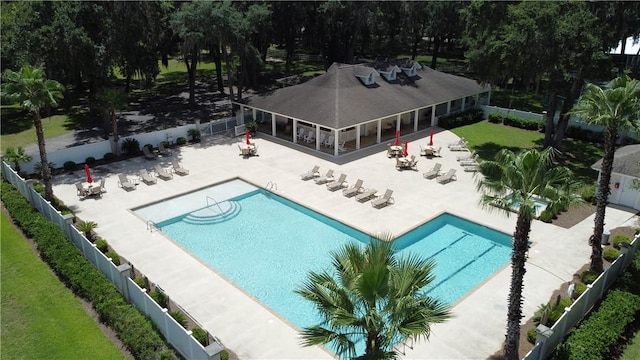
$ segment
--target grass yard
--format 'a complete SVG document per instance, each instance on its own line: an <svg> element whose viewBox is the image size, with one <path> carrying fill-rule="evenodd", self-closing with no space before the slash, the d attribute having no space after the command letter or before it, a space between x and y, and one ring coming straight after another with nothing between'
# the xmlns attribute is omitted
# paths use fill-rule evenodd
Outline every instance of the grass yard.
<svg viewBox="0 0 640 360"><path fill-rule="evenodd" d="M0 355L1 359L121 359L125 358L113 343L100 330L93 319L89 316L78 299L62 284L42 261L36 257L29 245L12 226L3 212L1 218L1 274L2 282L1 305L1 334L2 344Z"/></svg>
<svg viewBox="0 0 640 360"><path fill-rule="evenodd" d="M2 152L9 147L25 146L31 144L35 144L37 140L32 118L31 116L17 108L3 106L1 109L2 122L0 140L0 147ZM71 131L74 127L73 123L67 115L54 115L50 117L43 117L42 122L45 139L63 135Z"/></svg>
<svg viewBox="0 0 640 360"><path fill-rule="evenodd" d="M621 360L633 360L640 359L640 331L635 333L635 335L631 342L627 345L623 354L620 359Z"/></svg>
<svg viewBox="0 0 640 360"><path fill-rule="evenodd" d="M483 159L492 159L497 152L504 147L516 152L522 149L529 149L534 148L541 149L544 141L544 134L539 132L521 129L483 121L478 123L455 128L451 130L455 134L466 139L473 150ZM597 161L604 155L601 145L583 142L565 138L563 142L563 153L559 161L573 171L578 180L586 184L593 184L597 179L597 171L591 169L591 165Z"/></svg>

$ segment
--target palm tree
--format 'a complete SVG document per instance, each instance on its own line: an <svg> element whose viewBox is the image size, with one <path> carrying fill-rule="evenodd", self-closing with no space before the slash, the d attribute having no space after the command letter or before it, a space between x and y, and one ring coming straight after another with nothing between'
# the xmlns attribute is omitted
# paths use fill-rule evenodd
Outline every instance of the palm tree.
<svg viewBox="0 0 640 360"><path fill-rule="evenodd" d="M425 288L435 279L432 273L435 263L433 259L425 259L412 255L400 258L395 252L389 239L372 238L370 244L363 248L354 243L348 244L332 254L334 271L318 273L311 272L305 284L296 292L313 303L324 319L321 324L305 328L302 333L303 345L308 346L324 344L333 344L339 356L356 357L355 343L365 340L366 348L360 359L382 359L395 358L393 346L410 338L429 338L431 324L444 322L451 316L447 305L427 295Z"/></svg>
<svg viewBox="0 0 640 360"><path fill-rule="evenodd" d="M9 147L5 150L4 157L8 162L13 162L16 173L20 174L21 171L20 166L20 162L28 162L32 159L31 155L27 154L22 146L15 147Z"/></svg>
<svg viewBox="0 0 640 360"><path fill-rule="evenodd" d="M97 106L101 109L109 112L113 136L112 148L112 152L119 156L120 154L119 138L116 114L116 110L122 110L127 108L128 100L127 94L122 89L116 88L105 88L97 97Z"/></svg>
<svg viewBox="0 0 640 360"><path fill-rule="evenodd" d="M580 117L584 123L604 126L604 151L596 195L596 209L593 234L589 240L592 249L590 269L598 273L603 271L601 240L604 228L604 223L607 200L610 193L610 183L616 144L619 131L640 128L640 81L632 80L626 75L612 80L605 89L590 83L586 85L581 97L570 112Z"/></svg>
<svg viewBox="0 0 640 360"><path fill-rule="evenodd" d="M51 180L51 170L48 165L45 141L40 112L44 108L58 106L58 101L63 98L64 87L55 80L47 80L44 71L40 68L35 68L27 64L18 73L8 69L4 72L3 80L4 80L0 88L1 98L11 103L20 103L23 109L27 110L33 117L42 168L42 175L45 188L45 198L52 201L53 195Z"/></svg>
<svg viewBox="0 0 640 360"><path fill-rule="evenodd" d="M516 227L513 237L513 247L511 259L512 273L508 301L507 330L504 354L504 359L518 359L520 332L520 323L522 316L522 301L523 279L526 271L525 265L532 220L536 217L535 196L541 197L547 201L552 209L582 200L574 195L579 185L572 180L573 176L570 170L565 167L557 166L554 162L554 156L557 150L550 147L540 152L532 149L517 154L505 148L499 152L494 160L483 161L479 166L480 171L476 179L477 187L482 193L480 203L485 209L503 211L508 217L514 209L518 209Z"/></svg>

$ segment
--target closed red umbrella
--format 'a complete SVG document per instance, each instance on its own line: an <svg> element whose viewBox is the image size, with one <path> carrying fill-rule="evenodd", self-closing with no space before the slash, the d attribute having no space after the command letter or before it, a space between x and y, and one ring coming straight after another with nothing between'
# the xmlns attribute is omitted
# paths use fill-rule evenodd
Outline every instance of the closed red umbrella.
<svg viewBox="0 0 640 360"><path fill-rule="evenodd" d="M92 183L92 179L89 166L87 165L89 164L85 164L84 167L85 172L87 177L87 182L91 184Z"/></svg>
<svg viewBox="0 0 640 360"><path fill-rule="evenodd" d="M404 150L403 157L408 157L409 153L408 155L408 142L405 142L404 145Z"/></svg>
<svg viewBox="0 0 640 360"><path fill-rule="evenodd" d="M430 139L429 146L432 146L433 144L433 138L434 132L433 128L430 132Z"/></svg>
<svg viewBox="0 0 640 360"><path fill-rule="evenodd" d="M400 145L400 140L399 142L400 136L400 132L398 129L396 132L396 136L394 145L396 146Z"/></svg>
<svg viewBox="0 0 640 360"><path fill-rule="evenodd" d="M250 134L248 129L245 129L246 144L249 145L250 143Z"/></svg>

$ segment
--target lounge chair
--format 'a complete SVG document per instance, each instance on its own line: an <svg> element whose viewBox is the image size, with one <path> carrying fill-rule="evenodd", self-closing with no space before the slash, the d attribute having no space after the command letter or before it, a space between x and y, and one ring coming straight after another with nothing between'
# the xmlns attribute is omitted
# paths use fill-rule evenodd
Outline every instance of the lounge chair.
<svg viewBox="0 0 640 360"><path fill-rule="evenodd" d="M343 190L343 195L346 197L351 197L356 195L364 191L364 188L362 187L363 181L364 180L358 179L354 185Z"/></svg>
<svg viewBox="0 0 640 360"><path fill-rule="evenodd" d="M478 163L477 158L478 160L478 156L476 153L472 158L465 160L460 160L460 164L463 166L477 165Z"/></svg>
<svg viewBox="0 0 640 360"><path fill-rule="evenodd" d="M393 192L392 190L388 189L387 189L384 195L372 201L371 204L374 208L381 208L390 204L394 202L394 200L392 196Z"/></svg>
<svg viewBox="0 0 640 360"><path fill-rule="evenodd" d="M319 166L315 165L312 169L307 172L303 174L301 174L301 179L305 181L308 180L309 180L320 175L318 171L319 170Z"/></svg>
<svg viewBox="0 0 640 360"><path fill-rule="evenodd" d="M463 170L466 172L475 172L479 171L479 167L476 163L476 165L467 166L463 166Z"/></svg>
<svg viewBox="0 0 640 360"><path fill-rule="evenodd" d="M442 164L440 163L436 163L433 168L432 168L428 171L424 173L423 172L423 177L427 179L431 179L436 177L440 175L440 170L442 166Z"/></svg>
<svg viewBox="0 0 640 360"><path fill-rule="evenodd" d="M77 194L79 197L83 197L89 195L90 193L89 189L84 187L82 184L83 183L78 182L77 184L76 182Z"/></svg>
<svg viewBox="0 0 640 360"><path fill-rule="evenodd" d="M145 158L149 160L153 160L157 158L157 154L151 152L147 146L143 146L143 153Z"/></svg>
<svg viewBox="0 0 640 360"><path fill-rule="evenodd" d="M474 152L470 152L470 153L464 155L458 156L457 156L456 160L459 161L471 160L476 154Z"/></svg>
<svg viewBox="0 0 640 360"><path fill-rule="evenodd" d="M315 183L318 184L325 184L329 182L334 180L333 174L333 170L331 169L329 169L326 174L315 179Z"/></svg>
<svg viewBox="0 0 640 360"><path fill-rule="evenodd" d="M173 171L179 175L181 175L181 176L189 174L189 170L185 168L184 168L179 164L177 160L172 160Z"/></svg>
<svg viewBox="0 0 640 360"><path fill-rule="evenodd" d="M327 189L331 191L335 191L345 186L346 181L346 173L345 175L344 173L339 176L338 180L328 183L327 184Z"/></svg>
<svg viewBox="0 0 640 360"><path fill-rule="evenodd" d="M450 169L446 174L439 176L436 179L437 182L442 184L447 183L451 181L456 180L456 174L455 176L456 169Z"/></svg>
<svg viewBox="0 0 640 360"><path fill-rule="evenodd" d="M457 146L466 146L466 142L464 138L462 136L460 139L454 142L450 143L447 145L449 148Z"/></svg>
<svg viewBox="0 0 640 360"><path fill-rule="evenodd" d="M469 151L469 150L466 143L463 144L455 145L449 147L450 150L453 151Z"/></svg>
<svg viewBox="0 0 640 360"><path fill-rule="evenodd" d="M160 167L160 165L156 164L154 167L155 173L156 171L156 176L157 176L165 180L167 180L172 179L173 175L173 174Z"/></svg>
<svg viewBox="0 0 640 360"><path fill-rule="evenodd" d="M161 155L166 156L170 156L172 151L166 148L165 148L162 142L161 141L158 145L158 151Z"/></svg>
<svg viewBox="0 0 640 360"><path fill-rule="evenodd" d="M305 136L304 137L304 141L308 143L314 142L315 140L315 132L313 130L309 130L308 134Z"/></svg>
<svg viewBox="0 0 640 360"><path fill-rule="evenodd" d="M148 185L152 185L157 183L157 179L155 178L150 174L148 172L146 169L141 169L139 172L141 181Z"/></svg>
<svg viewBox="0 0 640 360"><path fill-rule="evenodd" d="M374 197L377 192L377 190L375 189L368 189L366 190L360 194L356 195L355 199L360 202L365 202Z"/></svg>
<svg viewBox="0 0 640 360"><path fill-rule="evenodd" d="M330 135L327 139L327 140L323 142L323 145L330 148L334 146L334 142L335 138L333 135Z"/></svg>
<svg viewBox="0 0 640 360"><path fill-rule="evenodd" d="M136 188L135 184L129 180L125 174L119 174L118 177L119 178L118 185L124 189L128 191L133 190L137 189Z"/></svg>

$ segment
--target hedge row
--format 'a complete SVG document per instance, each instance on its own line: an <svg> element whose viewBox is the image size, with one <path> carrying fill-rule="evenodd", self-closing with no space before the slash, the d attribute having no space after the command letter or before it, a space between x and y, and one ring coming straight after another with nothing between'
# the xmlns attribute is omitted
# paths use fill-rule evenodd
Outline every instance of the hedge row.
<svg viewBox="0 0 640 360"><path fill-rule="evenodd" d="M439 118L438 121L438 126L439 126L445 129L450 129L455 128L461 126L468 125L482 121L484 114L482 110L477 109L473 109L461 113Z"/></svg>
<svg viewBox="0 0 640 360"><path fill-rule="evenodd" d="M591 314L580 326L572 331L564 343L557 351L554 357L556 359L595 359L607 358L612 347L617 343L627 327L634 321L636 315L640 310L640 256L636 256L632 263L615 285L616 290L611 290L601 303L599 309Z"/></svg>
<svg viewBox="0 0 640 360"><path fill-rule="evenodd" d="M503 114L494 112L488 114L488 121L492 123L496 123L519 128L530 130L534 130L539 131L543 126L545 124L538 120L519 117L513 115L507 114Z"/></svg>
<svg viewBox="0 0 640 360"><path fill-rule="evenodd" d="M0 195L3 202L14 220L21 228L26 235L33 239L43 260L47 262L60 279L77 295L91 302L96 310L101 320L115 331L120 339L136 359L177 359L175 353L168 348L149 320L133 306L127 303L114 286L87 260L83 257L79 251L66 237L63 231L31 207L24 197L11 185L3 181Z"/></svg>

